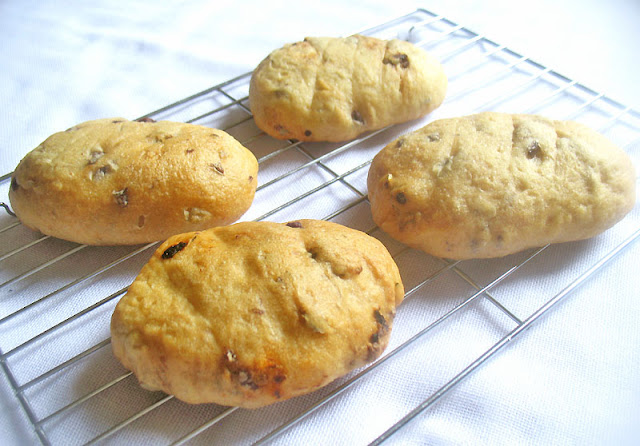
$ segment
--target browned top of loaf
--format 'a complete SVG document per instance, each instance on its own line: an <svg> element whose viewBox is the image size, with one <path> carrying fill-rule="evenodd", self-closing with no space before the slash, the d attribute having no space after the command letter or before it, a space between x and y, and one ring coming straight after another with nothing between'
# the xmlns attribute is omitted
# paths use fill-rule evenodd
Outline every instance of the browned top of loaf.
<svg viewBox="0 0 640 446"><path fill-rule="evenodd" d="M403 299L403 288L397 267L383 245L376 239L358 231L333 223L311 220L302 220L286 224L266 222L246 222L172 237L159 248L117 306L112 319L112 342L115 353L147 389L159 389L191 403L214 402L221 404L257 407L312 391L355 368L376 358L387 344L396 306Z"/></svg>
<svg viewBox="0 0 640 446"><path fill-rule="evenodd" d="M81 243L101 245L110 244L136 244L164 239L173 234L234 222L247 210L253 199L257 181L257 162L253 154L225 132L208 127L167 121L139 122L118 118L89 121L50 136L20 162L13 175L10 194L13 209L24 224L49 235Z"/></svg>

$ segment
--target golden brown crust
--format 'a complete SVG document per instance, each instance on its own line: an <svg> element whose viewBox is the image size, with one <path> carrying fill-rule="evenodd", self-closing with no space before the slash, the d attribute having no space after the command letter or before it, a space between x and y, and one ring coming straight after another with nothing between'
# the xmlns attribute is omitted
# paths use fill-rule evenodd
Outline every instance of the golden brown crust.
<svg viewBox="0 0 640 446"><path fill-rule="evenodd" d="M533 115L513 115L487 112L469 116L436 121L389 144L373 159L368 178L368 188L375 222L386 232L398 240L436 256L458 259L496 257L547 244L585 239L596 235L612 226L626 215L635 205L635 173L629 157L600 134L578 123L567 121L556 121Z"/></svg>
<svg viewBox="0 0 640 446"><path fill-rule="evenodd" d="M404 291L397 267L384 246L377 240L363 233L334 223L312 220L301 220L285 224L266 222L247 222L171 237L157 250L114 310L111 327L113 351L125 366L133 371L144 387L164 391L190 403L213 403L246 407L258 407L313 391L352 370L377 358L387 344L396 307L402 300Z"/></svg>
<svg viewBox="0 0 640 446"><path fill-rule="evenodd" d="M310 37L301 42L289 44L271 53L254 71L250 86L250 102L255 121L259 128L275 138L308 141L342 141L352 139L367 131L418 118L432 111L442 103L446 92L447 80L441 65L435 58L408 42L397 40L385 40L357 35L345 38Z"/></svg>
<svg viewBox="0 0 640 446"><path fill-rule="evenodd" d="M202 126L164 121L154 122L129 121L122 118L89 121L53 135L26 156L15 169L9 194L13 210L24 224L45 234L80 243L102 245L137 244L165 239L171 235L234 222L248 209L252 202L256 189L258 164L253 154L225 132Z"/></svg>

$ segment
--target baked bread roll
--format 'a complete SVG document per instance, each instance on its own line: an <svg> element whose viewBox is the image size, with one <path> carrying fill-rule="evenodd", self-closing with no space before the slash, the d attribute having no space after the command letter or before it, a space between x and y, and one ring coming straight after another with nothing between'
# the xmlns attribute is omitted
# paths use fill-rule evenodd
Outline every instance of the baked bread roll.
<svg viewBox="0 0 640 446"><path fill-rule="evenodd" d="M377 240L363 233L334 223L312 220L302 220L284 224L269 222L247 222L174 236L161 245L117 305L111 323L113 352L126 368L132 370L144 388L163 391L189 403L208 403L255 408L313 391L352 370L376 359L387 345L396 308L403 298L404 290L397 267L385 247Z"/></svg>
<svg viewBox="0 0 640 446"><path fill-rule="evenodd" d="M352 370L376 359L387 345L396 308L405 294L396 265L384 246L377 240L363 233L334 223L312 220L301 220L284 224L268 222L247 222L171 237L157 250L116 307L111 322L113 351L127 369L132 370L144 388L163 391L189 403L211 403L252 408L262 406L313 391Z"/></svg>
<svg viewBox="0 0 640 446"><path fill-rule="evenodd" d="M352 139L367 131L418 118L437 108L443 101L447 86L447 80L442 67L436 59L411 43L399 40L385 40L356 35L344 38L310 37L301 42L289 44L273 52L259 64L252 76L250 86L250 106L257 126L268 134L279 139L295 139L303 141L342 141Z"/></svg>
<svg viewBox="0 0 640 446"><path fill-rule="evenodd" d="M499 257L529 248L589 238L609 228L625 216L635 205L635 172L629 157L600 134L578 123L567 121L556 121L533 115L513 115L487 112L465 117L438 120L387 145L373 160L368 177L368 190L374 220L379 227L397 240L435 256L458 259Z"/></svg>
<svg viewBox="0 0 640 446"><path fill-rule="evenodd" d="M24 225L48 235L84 244L99 245L116 245L145 243L165 239L171 235L235 222L250 206L256 190L258 165L254 155L224 131L201 126L164 121L156 122L140 122L113 118L89 121L53 135L28 154L18 165L12 177L9 195L13 210Z"/></svg>

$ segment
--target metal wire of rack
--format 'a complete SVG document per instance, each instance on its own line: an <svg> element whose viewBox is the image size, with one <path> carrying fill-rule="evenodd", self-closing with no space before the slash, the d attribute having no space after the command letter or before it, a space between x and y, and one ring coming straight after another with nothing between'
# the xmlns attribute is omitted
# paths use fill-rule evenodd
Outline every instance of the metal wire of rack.
<svg viewBox="0 0 640 446"><path fill-rule="evenodd" d="M551 248L544 247L496 261L456 262L431 257L404 247L385 236L370 220L365 179L372 158L387 142L425 121L384 128L344 144L305 143L273 140L254 126L248 102L249 72L151 113L146 116L201 124L226 130L257 155L260 165L259 184L254 204L243 220L286 220L296 218L324 218L363 230L384 242L400 267L407 290L405 302L399 309L391 345L378 361L308 396L257 411L211 406L188 406L167 395L140 390L132 374L123 369L110 353L108 323L113 307L157 245L104 248L77 245L30 232L8 212L0 217L0 235L4 249L0 255L0 364L42 444L93 444L105 441L134 441L143 438L153 443L183 444L191 441L264 444L282 439L323 410L337 410L331 403L364 390L367 381L393 363L395 358L437 341L436 328L454 324L479 305L483 305L485 318L499 321L500 329L479 349L459 353L447 381L430 384L425 394L415 401L414 410L391 419L371 439L372 444L382 443L429 409L478 368L637 239L640 233L637 205L626 221L610 230L606 242L576 252L576 260L563 267L571 272L572 280L530 286L537 291L516 302L510 295L509 278L519 273L525 282L528 263L549 260ZM444 64L451 85L444 105L425 120L489 110L544 114L559 119L576 119L600 131L637 158L640 144L640 114L510 49L445 18L422 9L362 32L382 38L401 37L435 54ZM403 312L426 311L420 297L435 289L443 297L426 312L421 326L402 325ZM242 433L225 431L224 420L231 416L244 417L250 427ZM0 186L6 193L9 175L3 175ZM166 417L176 421L167 427Z"/></svg>

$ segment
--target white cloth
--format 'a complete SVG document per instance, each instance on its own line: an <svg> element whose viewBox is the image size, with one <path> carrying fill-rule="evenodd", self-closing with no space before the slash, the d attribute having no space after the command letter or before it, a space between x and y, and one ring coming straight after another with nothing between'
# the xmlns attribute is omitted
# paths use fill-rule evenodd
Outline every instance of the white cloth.
<svg viewBox="0 0 640 446"><path fill-rule="evenodd" d="M91 118L122 116L132 119L249 71L272 49L308 35L348 35L425 7L472 29L628 106L640 105L640 90L636 84L639 5L635 2L536 2L535 9L517 2L373 1L282 2L141 1L124 2L20 1L0 2L0 174L10 173L21 158L51 133ZM640 247L637 240L564 300L391 438L389 444L630 444L638 442L640 393L640 330L637 321L640 281L636 266ZM429 397L517 326L485 298L479 298L374 370L276 440L278 444L323 443L345 445L369 443ZM548 248L489 292L523 321L640 226L640 210L637 204L632 214L611 230L592 240ZM0 322L0 348L5 353L53 325L127 286L148 256L149 249L86 284L70 289L14 319ZM43 429L52 444L84 443L162 397L139 389L131 377L80 406L44 424ZM118 296L52 335L7 357L5 362L21 385L108 337L108 321ZM107 347L24 391L38 420L124 373ZM473 294L475 289L449 269L416 291L399 308L388 353ZM0 319L25 306L35 296L41 296L129 252L131 248L86 248L23 281L0 288ZM354 373L315 393L256 411L237 410L196 438L194 444L251 443L345 383ZM341 174L371 156L395 135L436 118L474 111L505 91L518 72L514 69L497 88L462 94L468 78L455 76L472 61L450 58L446 65L451 81L451 100L427 119L402 126L327 161L329 167ZM162 444L176 440L225 410L215 405L190 406L172 399L113 436L117 443ZM0 376L0 444L37 444L38 438L3 370ZM337 183L268 218L282 221L303 216L322 218L356 199L358 194ZM246 219L252 219L332 177L315 166L258 195ZM0 284L75 245L52 239L0 263ZM408 250L376 232L396 256L408 289L444 266L440 260ZM496 260L462 262L458 267L482 287L530 252ZM293 151L261 165L261 183L307 160ZM337 221L365 230L372 228L365 202L340 215ZM38 237L22 227L3 232L1 255ZM611 136L627 142L640 134L640 119L636 113L611 130ZM528 107L525 89L512 93L513 100L490 105L518 111ZM600 104L579 119L595 124L617 107ZM366 167L346 179L361 192L365 192ZM445 55L450 38L428 47L429 51ZM273 148L255 141L249 146L262 157ZM626 148L639 167L639 142ZM15 221L0 210L0 229ZM253 129L250 123L233 131L248 137ZM308 150L316 156L327 147L313 144ZM543 111L560 115L566 112L552 107ZM8 181L0 185L5 202Z"/></svg>

